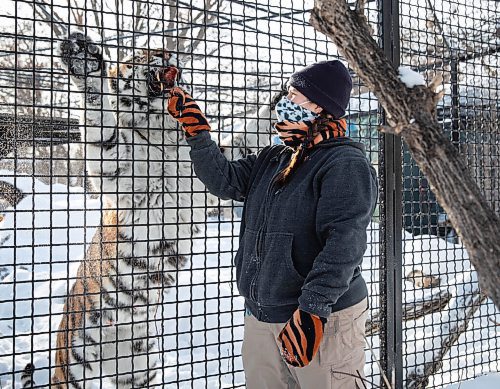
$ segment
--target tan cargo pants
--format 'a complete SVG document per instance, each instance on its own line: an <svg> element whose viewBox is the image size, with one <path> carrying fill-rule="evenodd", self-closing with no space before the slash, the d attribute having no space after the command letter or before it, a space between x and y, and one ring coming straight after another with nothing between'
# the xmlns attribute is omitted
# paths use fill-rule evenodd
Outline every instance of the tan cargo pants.
<svg viewBox="0 0 500 389"><path fill-rule="evenodd" d="M325 326L324 336L317 354L308 366L295 368L285 363L281 357L277 338L285 323L269 323L259 322L253 315L245 315L244 324L244 338L242 348L242 355L247 389L351 389L364 388L363 384L359 378L358 371L365 378L363 371L365 362L364 342L365 324L368 312L366 298L359 303L353 306L331 314Z"/></svg>

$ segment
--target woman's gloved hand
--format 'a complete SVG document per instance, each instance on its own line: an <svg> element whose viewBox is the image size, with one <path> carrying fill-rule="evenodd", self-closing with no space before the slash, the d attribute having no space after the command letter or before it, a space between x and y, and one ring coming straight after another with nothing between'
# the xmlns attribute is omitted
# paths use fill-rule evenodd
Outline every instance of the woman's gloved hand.
<svg viewBox="0 0 500 389"><path fill-rule="evenodd" d="M186 91L179 87L173 87L170 92L170 96L168 100L167 109L170 115L180 123L187 137L191 137L196 135L202 131L210 131L211 129L205 116L196 102Z"/></svg>
<svg viewBox="0 0 500 389"><path fill-rule="evenodd" d="M295 367L303 367L308 365L312 360L316 354L323 336L324 326L327 320L318 316L306 312L299 309L297 309L290 320L286 324L278 336L278 339L281 343L281 354L287 363Z"/></svg>

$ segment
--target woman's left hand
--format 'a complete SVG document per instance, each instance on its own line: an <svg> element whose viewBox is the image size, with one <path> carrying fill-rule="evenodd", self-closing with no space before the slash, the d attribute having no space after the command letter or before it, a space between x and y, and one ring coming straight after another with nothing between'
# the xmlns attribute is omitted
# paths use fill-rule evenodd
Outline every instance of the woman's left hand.
<svg viewBox="0 0 500 389"><path fill-rule="evenodd" d="M323 336L323 332L326 319L301 310L297 309L290 320L286 324L278 336L278 339L281 343L281 354L285 361L292 366L297 367L303 367L308 365L312 360L316 354Z"/></svg>

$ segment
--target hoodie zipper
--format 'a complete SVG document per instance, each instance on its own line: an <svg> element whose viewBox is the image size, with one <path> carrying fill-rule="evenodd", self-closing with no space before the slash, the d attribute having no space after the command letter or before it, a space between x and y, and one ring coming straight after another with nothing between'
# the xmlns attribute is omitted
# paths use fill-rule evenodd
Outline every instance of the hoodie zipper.
<svg viewBox="0 0 500 389"><path fill-rule="evenodd" d="M260 307L260 303L257 302L256 281L260 272L261 264L261 260L262 250L264 242L264 236L267 230L267 212L269 200L272 196L280 193L283 189L283 187L279 188L276 192L272 193L276 185L275 180L280 173L279 164L281 154L287 149L285 149L271 159L278 161L278 172L273 176L266 192L266 196L264 204L264 219L262 225L259 229L257 236L256 245L257 269L252 279L251 284L250 291L250 295L253 301Z"/></svg>

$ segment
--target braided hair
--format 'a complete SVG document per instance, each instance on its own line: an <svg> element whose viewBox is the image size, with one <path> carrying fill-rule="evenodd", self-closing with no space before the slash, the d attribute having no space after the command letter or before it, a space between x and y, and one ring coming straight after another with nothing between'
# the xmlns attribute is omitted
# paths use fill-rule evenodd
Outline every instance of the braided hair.
<svg viewBox="0 0 500 389"><path fill-rule="evenodd" d="M290 162L278 175L275 179L274 183L278 183L282 186L286 184L289 180L293 173L296 169L303 161L305 157L306 151L309 145L313 140L315 135L323 129L325 128L327 123L331 120L331 116L323 110L309 128L307 134L304 138L303 142L299 145L293 154L291 158Z"/></svg>

